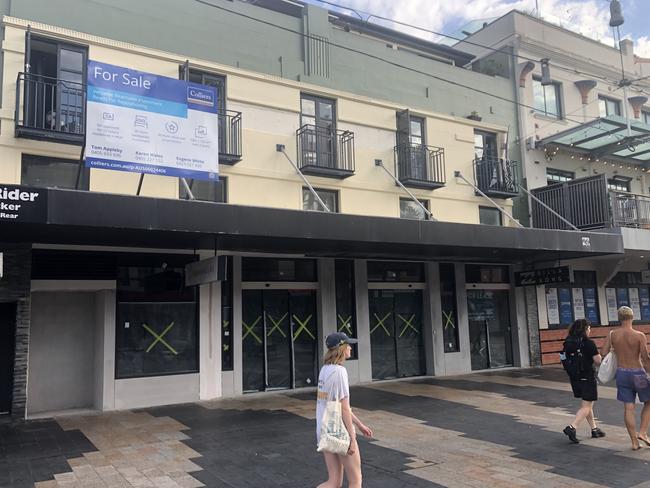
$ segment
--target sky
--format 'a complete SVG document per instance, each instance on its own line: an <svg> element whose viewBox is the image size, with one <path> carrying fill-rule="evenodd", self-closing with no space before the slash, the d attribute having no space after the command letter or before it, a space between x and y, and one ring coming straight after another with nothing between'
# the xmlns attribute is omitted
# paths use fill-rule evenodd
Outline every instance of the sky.
<svg viewBox="0 0 650 488"><path fill-rule="evenodd" d="M542 17L549 21L560 25L610 45L614 44L613 30L609 26L609 0L327 0L333 3L355 9L364 20L371 14L377 15L445 34L456 34L471 21L480 20L489 20L500 16L513 9L534 13L538 7ZM640 56L650 57L650 0L620 0L625 22L620 28L622 36L633 39L635 43L635 53ZM439 42L444 39L427 32L412 29L375 18L371 18L370 22L376 22L420 37ZM320 4L328 9L337 10L331 5ZM319 0L307 0L312 3L319 4ZM358 16L352 12L346 11L349 15Z"/></svg>

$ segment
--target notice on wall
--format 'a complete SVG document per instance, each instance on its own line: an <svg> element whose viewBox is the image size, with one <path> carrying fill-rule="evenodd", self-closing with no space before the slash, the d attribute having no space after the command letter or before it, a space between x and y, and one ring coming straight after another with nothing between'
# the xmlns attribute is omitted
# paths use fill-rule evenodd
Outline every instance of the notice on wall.
<svg viewBox="0 0 650 488"><path fill-rule="evenodd" d="M617 307L628 306L629 306L629 300L628 289L626 288L617 288L616 291L616 299Z"/></svg>
<svg viewBox="0 0 650 488"><path fill-rule="evenodd" d="M218 108L216 88L93 61L88 62L87 88L86 147L85 159L87 167L207 180L218 180Z"/></svg>
<svg viewBox="0 0 650 488"><path fill-rule="evenodd" d="M547 288L546 293L547 313L549 326L550 325L560 324L559 310L559 306L557 288Z"/></svg>
<svg viewBox="0 0 650 488"><path fill-rule="evenodd" d="M571 289L567 288L560 288L558 292L559 299L560 319L560 324L567 325L572 323L573 319L572 298Z"/></svg>
<svg viewBox="0 0 650 488"><path fill-rule="evenodd" d="M606 296L608 316L608 322L618 322L617 306L617 302L616 289L612 288L606 288L605 293L606 291Z"/></svg>
<svg viewBox="0 0 650 488"><path fill-rule="evenodd" d="M574 318L575 320L579 319L583 319L586 317L585 312L585 307L582 288L572 288L573 308Z"/></svg>
<svg viewBox="0 0 650 488"><path fill-rule="evenodd" d="M593 324L600 324L597 302L596 293L596 288L583 288L584 299L585 313L587 319Z"/></svg>
<svg viewBox="0 0 650 488"><path fill-rule="evenodd" d="M647 321L650 320L650 294L648 288L644 287L639 289L639 294L641 313L641 320Z"/></svg>
<svg viewBox="0 0 650 488"><path fill-rule="evenodd" d="M638 288L629 288L629 301L630 305L629 305L632 309L634 313L634 320L640 320L641 316L640 301L639 292Z"/></svg>

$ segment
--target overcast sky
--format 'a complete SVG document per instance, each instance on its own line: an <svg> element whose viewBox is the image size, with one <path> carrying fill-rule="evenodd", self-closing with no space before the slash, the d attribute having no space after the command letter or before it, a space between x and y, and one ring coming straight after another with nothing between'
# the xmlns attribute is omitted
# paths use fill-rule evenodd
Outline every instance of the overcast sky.
<svg viewBox="0 0 650 488"><path fill-rule="evenodd" d="M472 20L489 19L500 16L512 9L516 9L526 12L534 12L537 4L543 18L609 44L613 44L613 34L609 24L609 0L367 0L330 0L331 2L357 9L364 19L371 13L446 34L458 33L461 28ZM621 0L625 22L621 27L622 36L632 38L635 42L635 53L641 56L650 57L650 0ZM407 31L411 34L437 41L442 40L428 33L388 24L391 27ZM375 18L370 21L387 24ZM318 5L320 0L307 0ZM334 6L322 5L335 11Z"/></svg>

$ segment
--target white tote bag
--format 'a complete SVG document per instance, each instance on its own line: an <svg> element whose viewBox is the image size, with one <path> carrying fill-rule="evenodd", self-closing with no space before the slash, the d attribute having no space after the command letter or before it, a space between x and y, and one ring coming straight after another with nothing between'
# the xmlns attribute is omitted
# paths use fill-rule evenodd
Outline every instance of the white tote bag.
<svg viewBox="0 0 650 488"><path fill-rule="evenodd" d="M333 401L327 401L321 424L320 440L317 449L318 452L328 452L340 455L346 455L348 451L350 443L350 436L343 422L341 411L341 402L337 399Z"/></svg>
<svg viewBox="0 0 650 488"><path fill-rule="evenodd" d="M611 341L611 330L610 332L609 342L610 344L610 350L601 363L600 367L598 371L598 379L601 384L605 384L611 381L615 378L618 365L617 360L616 354L614 350Z"/></svg>

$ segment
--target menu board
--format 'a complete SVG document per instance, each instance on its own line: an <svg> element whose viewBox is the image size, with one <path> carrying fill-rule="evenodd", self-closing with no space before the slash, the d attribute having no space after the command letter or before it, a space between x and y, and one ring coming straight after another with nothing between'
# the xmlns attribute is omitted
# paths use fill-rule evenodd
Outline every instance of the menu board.
<svg viewBox="0 0 650 488"><path fill-rule="evenodd" d="M608 316L608 322L614 322L618 321L617 306L617 302L616 289L612 288L606 288L605 293L606 291L606 296Z"/></svg>
<svg viewBox="0 0 650 488"><path fill-rule="evenodd" d="M586 317L591 323L596 324L600 323L596 297L596 288L584 288L583 291L584 297L584 301L585 313Z"/></svg>
<svg viewBox="0 0 650 488"><path fill-rule="evenodd" d="M572 288L573 306L573 311L575 320L580 319L585 319L585 308L584 303L583 292L582 288Z"/></svg>
<svg viewBox="0 0 650 488"><path fill-rule="evenodd" d="M546 293L547 313L549 326L550 325L560 324L558 296L557 288L547 288Z"/></svg>
<svg viewBox="0 0 650 488"><path fill-rule="evenodd" d="M571 324L573 320L573 317L571 289L567 288L559 288L559 298L560 320L560 324Z"/></svg>
<svg viewBox="0 0 650 488"><path fill-rule="evenodd" d="M639 297L639 292L638 288L629 288L629 301L630 305L629 305L632 309L634 313L634 320L640 320L641 316L640 302Z"/></svg>

